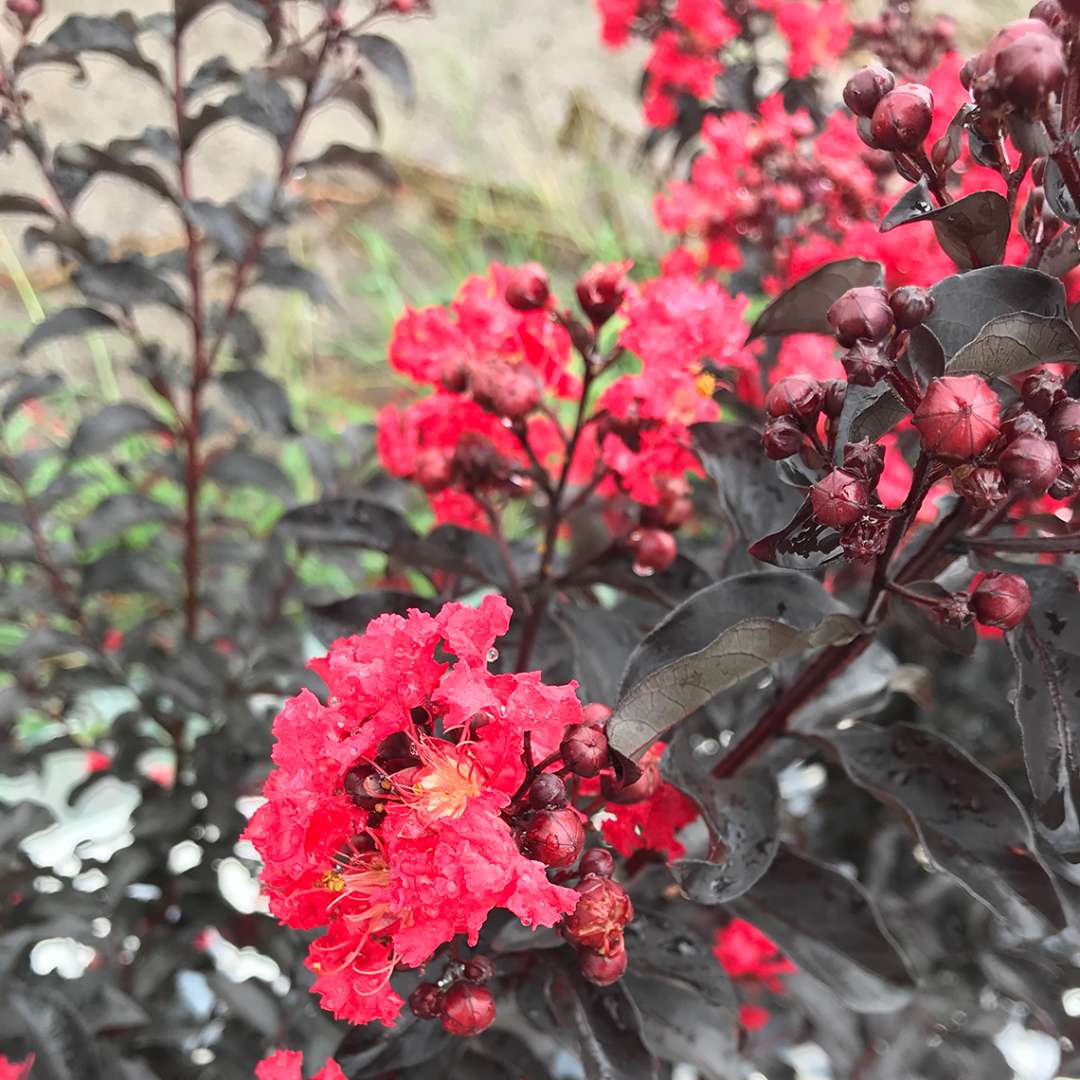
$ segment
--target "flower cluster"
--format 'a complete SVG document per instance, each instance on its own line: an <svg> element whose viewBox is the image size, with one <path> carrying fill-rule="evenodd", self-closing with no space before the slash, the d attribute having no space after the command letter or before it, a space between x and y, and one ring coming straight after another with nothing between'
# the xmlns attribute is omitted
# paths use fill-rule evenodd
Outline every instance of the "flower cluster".
<svg viewBox="0 0 1080 1080"><path fill-rule="evenodd" d="M32 1054L20 1062L14 1062L0 1054L0 1080L24 1080L28 1077L34 1062L34 1056Z"/></svg>
<svg viewBox="0 0 1080 1080"><path fill-rule="evenodd" d="M594 266L577 281L576 296L583 319L559 307L539 266L493 267L486 277L470 277L449 307L408 311L395 328L390 348L391 365L435 391L403 408L388 405L379 416L378 446L383 463L392 474L412 479L427 492L437 520L484 531L498 527L501 509L510 499L541 500L554 507L569 489L605 500L609 525L643 572L664 570L676 556L673 534L691 515L687 474L700 468L690 446L689 425L720 416L714 393L726 387L754 395L754 356L746 348L745 298L733 298L715 282L700 282L690 274L671 272L636 289L626 277L629 263ZM614 349L599 353L596 333L617 314L625 321ZM617 374L629 353L640 361L640 374ZM580 357L580 375L570 368L574 352Z"/></svg>
<svg viewBox="0 0 1080 1080"><path fill-rule="evenodd" d="M327 656L311 664L330 690L327 705L306 691L288 702L274 723L276 768L265 786L266 803L255 813L246 833L264 860L262 878L273 914L293 928L327 928L310 946L309 960L324 1007L350 1022L393 1021L403 1002L387 983L395 967L422 967L440 945L462 934L473 943L492 909L507 908L528 925L552 925L573 909L577 894L548 881L545 863L522 854L506 812L526 773L521 756L525 731L540 755L557 748L567 726L582 722L582 710L572 686L548 687L535 674L493 675L487 669L487 655L508 624L511 611L501 598L488 598L476 609L448 603L436 617L412 610L407 616L385 615L374 620L363 635L337 641Z"/></svg>
<svg viewBox="0 0 1080 1080"><path fill-rule="evenodd" d="M777 946L757 928L742 919L736 918L716 932L713 951L716 958L740 988L744 996L759 999L764 992L782 993L784 988L782 976L795 973L796 967L781 954ZM743 1002L740 1008L740 1022L746 1030L758 1030L768 1023L770 1015L767 1009L751 1000Z"/></svg>

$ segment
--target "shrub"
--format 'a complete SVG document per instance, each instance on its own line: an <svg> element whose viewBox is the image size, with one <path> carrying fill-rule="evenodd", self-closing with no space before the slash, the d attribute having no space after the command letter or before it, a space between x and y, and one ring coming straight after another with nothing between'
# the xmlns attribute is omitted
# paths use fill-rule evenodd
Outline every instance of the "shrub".
<svg viewBox="0 0 1080 1080"><path fill-rule="evenodd" d="M57 188L44 213L91 306L51 317L28 340L113 325L132 336L143 395L87 413L62 449L31 433L5 456L12 540L4 601L26 631L8 650L6 772L44 781L64 753L80 755L82 777L63 813L133 796L130 845L43 858L41 808L11 791L5 949L12 1057L66 1076L215 1074L298 1080L303 1060L322 1077L557 1075L562 1045L590 1078L658 1076L685 1062L711 1077L789 1074L796 1047L816 1043L836 1076L1009 1075L996 1041L1022 1022L1059 1040L1062 1072L1077 1064L1062 994L1071 981L1076 920L1077 519L1080 338L1070 319L1080 225L1080 13L1046 0L962 64L946 24L921 25L906 4L888 4L880 20L853 27L837 2L600 1L605 41L649 38L642 99L651 148L703 149L657 199L658 219L681 240L651 280L623 261L584 268L567 303L535 263L468 278L448 304L403 313L387 358L420 392L380 412L375 430L323 441L296 434L285 391L259 372L234 323L251 280L316 288L313 276L262 240L284 206L273 194L261 219L198 204L184 189L185 133L229 115L267 126L282 146L281 189L298 129L345 49L403 79L404 59L330 6L307 36L263 8L275 60L191 120L182 87L172 154L188 240L182 265L105 261L71 221L65 149L49 151L28 126L13 74L40 58L101 47L142 65L131 20L69 22L4 70L9 120ZM28 946L50 935L86 943L94 959L77 980L44 979L29 967ZM173 305L189 325L183 344L145 344L132 315L142 301ZM826 100L824 69L851 47L878 47L882 66L855 71L837 108ZM253 845L271 918L237 908L226 875L245 875ZM235 298L218 311L202 300L204 256L232 260ZM63 386L37 369L12 382L9 423ZM94 747L73 720L106 687L124 701ZM268 986L230 979L228 958L247 946L275 966ZM374 152L334 149L330 157L391 176ZM768 43L788 40L784 77L769 81ZM223 420L229 400L256 416L250 431ZM146 27L182 39L190 11ZM85 146L74 155L89 178L105 160ZM422 499L435 524L425 533L406 512ZM302 81L301 106L276 80Z"/></svg>

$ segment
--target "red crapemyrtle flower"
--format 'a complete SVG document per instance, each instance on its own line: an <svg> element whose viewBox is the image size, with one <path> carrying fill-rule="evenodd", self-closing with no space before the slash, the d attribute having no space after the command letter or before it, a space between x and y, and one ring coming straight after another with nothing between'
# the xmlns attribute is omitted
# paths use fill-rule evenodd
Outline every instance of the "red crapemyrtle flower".
<svg viewBox="0 0 1080 1080"><path fill-rule="evenodd" d="M737 917L716 933L714 945L714 955L732 978L756 981L775 993L783 989L779 976L796 972L795 966L780 954L778 947L763 933L751 924Z"/></svg>
<svg viewBox="0 0 1080 1080"><path fill-rule="evenodd" d="M31 1054L20 1062L13 1062L0 1054L0 1080L23 1080L28 1077L36 1056Z"/></svg>
<svg viewBox="0 0 1080 1080"><path fill-rule="evenodd" d="M303 1054L299 1051L278 1050L258 1063L255 1068L255 1080L303 1080L302 1069ZM347 1080L344 1073L333 1059L328 1059L323 1067L313 1075L312 1080Z"/></svg>
<svg viewBox="0 0 1080 1080"><path fill-rule="evenodd" d="M274 771L265 784L266 803L254 814L246 834L264 859L262 878L272 912L291 927L326 930L310 947L308 965L318 976L313 988L329 1011L353 1023L393 1022L403 1002L387 983L395 967L421 967L439 946L462 933L474 945L491 910L505 907L528 925L553 925L575 906L577 893L550 883L545 864L523 855L502 812L523 780L522 747L526 730L539 757L557 748L567 727L584 721L574 685L547 686L536 673L493 675L487 669L488 653L509 625L510 609L501 597L489 596L476 609L452 602L434 616L416 611L373 619L364 634L341 639L311 666L329 688L325 705L307 690L288 701L275 721Z"/></svg>

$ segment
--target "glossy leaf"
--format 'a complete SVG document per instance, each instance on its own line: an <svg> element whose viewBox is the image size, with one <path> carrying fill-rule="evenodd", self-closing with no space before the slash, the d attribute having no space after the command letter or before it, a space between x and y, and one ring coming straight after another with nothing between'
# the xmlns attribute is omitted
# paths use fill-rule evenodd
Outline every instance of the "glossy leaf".
<svg viewBox="0 0 1080 1080"><path fill-rule="evenodd" d="M947 364L947 372L951 375L973 372L994 377L1009 376L1043 364L1057 363L1080 364L1080 337L1066 318L1041 316L1020 312L993 319L982 328L975 339L960 349Z"/></svg>
<svg viewBox="0 0 1080 1080"><path fill-rule="evenodd" d="M344 546L389 551L415 534L401 513L389 506L358 496L332 498L291 509L278 521L277 529L281 535L302 545L321 546Z"/></svg>
<svg viewBox="0 0 1080 1080"><path fill-rule="evenodd" d="M766 335L787 335L801 333L813 333L831 335L832 329L826 317L827 309L847 290L856 287L882 284L883 272L881 264L858 258L849 258L825 264L798 281L768 305L759 316L751 329L748 341Z"/></svg>

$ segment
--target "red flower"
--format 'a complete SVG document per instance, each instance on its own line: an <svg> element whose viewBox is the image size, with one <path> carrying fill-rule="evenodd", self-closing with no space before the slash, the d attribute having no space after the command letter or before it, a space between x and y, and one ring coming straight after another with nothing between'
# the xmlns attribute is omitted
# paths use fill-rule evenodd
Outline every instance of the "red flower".
<svg viewBox="0 0 1080 1080"><path fill-rule="evenodd" d="M327 928L309 949L308 965L317 975L314 990L333 1014L356 1024L376 1019L391 1025L403 1002L387 985L395 967L421 967L442 944L463 933L473 945L491 910L504 907L529 925L553 925L576 904L576 892L549 883L544 864L524 856L501 813L524 777L523 736L529 730L535 754L543 757L560 744L566 726L583 722L574 686L546 686L536 673L492 676L486 666L496 638L507 631L511 611L501 597L487 596L476 609L451 602L434 617L417 611L373 619L365 633L336 641L328 655L310 664L329 688L326 705L307 691L288 701L275 721L274 771L265 784L266 803L254 814L246 833L264 860L262 879L274 915L299 929Z"/></svg>
<svg viewBox="0 0 1080 1080"><path fill-rule="evenodd" d="M746 1031L755 1031L764 1028L769 1022L771 1016L770 1011L763 1007L749 1004L741 1004L739 1011L739 1023Z"/></svg>
<svg viewBox="0 0 1080 1080"><path fill-rule="evenodd" d="M35 1059L35 1055L31 1054L20 1062L13 1062L0 1054L0 1080L22 1080L27 1077Z"/></svg>
<svg viewBox="0 0 1080 1080"><path fill-rule="evenodd" d="M797 970L793 964L781 955L776 945L764 934L751 924L737 917L716 933L713 954L732 978L749 980L763 984L768 989L778 993L783 987L780 976L793 973Z"/></svg>
<svg viewBox="0 0 1080 1080"><path fill-rule="evenodd" d="M255 1080L302 1080L302 1053L298 1051L279 1050L259 1062L255 1068ZM328 1059L323 1067L314 1075L313 1080L346 1080L345 1075L333 1059Z"/></svg>

